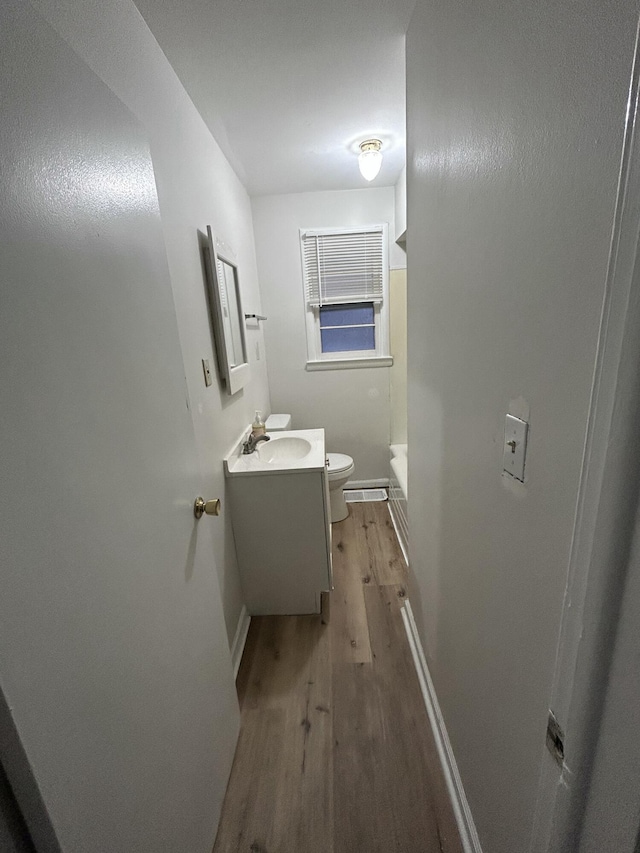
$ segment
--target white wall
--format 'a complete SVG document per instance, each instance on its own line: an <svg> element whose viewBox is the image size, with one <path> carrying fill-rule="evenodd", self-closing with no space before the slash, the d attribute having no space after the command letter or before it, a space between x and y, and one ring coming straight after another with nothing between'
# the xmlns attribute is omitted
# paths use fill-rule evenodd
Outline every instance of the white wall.
<svg viewBox="0 0 640 853"><path fill-rule="evenodd" d="M216 381L205 389L201 360L207 357L216 368L205 295L198 236L209 224L236 252L245 311L261 311L249 197L180 83L132 0L88 0L78 15L77 3L52 0L34 0L34 4L67 42L140 120L149 135L192 415L207 498L223 497L223 516L217 528L211 564L218 571L229 642L233 639L243 602L229 515L225 510L222 458L243 429L251 422L255 408L269 409L269 391L260 330L247 326L248 346L252 375L249 385L230 398ZM256 361L256 346L260 347L261 361Z"/></svg>
<svg viewBox="0 0 640 853"><path fill-rule="evenodd" d="M354 480L371 480L388 478L390 404L389 399L389 368L373 368L306 372L307 354L299 228L354 226L382 222L389 223L389 234L394 234L394 189L389 187L337 192L322 192L253 197L252 202L256 250L264 308L268 318L265 329L272 411L292 413L295 428L323 427L326 431L327 450L352 455L356 466ZM404 266L403 252L391 243L390 265Z"/></svg>
<svg viewBox="0 0 640 853"><path fill-rule="evenodd" d="M408 237L410 536L413 606L420 616L424 643L444 717L485 853L509 853L528 850L539 770L547 757L544 739L591 387L616 193L638 4L508 4L452 2L445 5L425 0L419 3L408 31ZM511 409L531 423L525 485L501 478L504 413Z"/></svg>

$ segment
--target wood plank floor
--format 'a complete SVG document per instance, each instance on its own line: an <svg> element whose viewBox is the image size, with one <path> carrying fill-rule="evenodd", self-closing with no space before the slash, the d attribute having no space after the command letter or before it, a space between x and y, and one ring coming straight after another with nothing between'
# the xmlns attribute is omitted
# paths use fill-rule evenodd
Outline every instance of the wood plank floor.
<svg viewBox="0 0 640 853"><path fill-rule="evenodd" d="M400 612L405 595L406 569L385 502L349 504L350 518L333 526L334 581L328 625L319 616L253 617L237 683L241 709L241 730L214 851L225 853L462 853Z"/></svg>

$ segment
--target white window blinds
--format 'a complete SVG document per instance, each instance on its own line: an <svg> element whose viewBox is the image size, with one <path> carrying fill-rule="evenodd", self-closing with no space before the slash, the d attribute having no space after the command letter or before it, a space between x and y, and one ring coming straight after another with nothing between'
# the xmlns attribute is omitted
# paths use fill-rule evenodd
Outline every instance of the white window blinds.
<svg viewBox="0 0 640 853"><path fill-rule="evenodd" d="M385 253L384 248L384 232L382 226L373 226L366 230L332 232L308 231L302 233L302 250L306 299L308 305L313 306L358 302L383 302L383 292Z"/></svg>

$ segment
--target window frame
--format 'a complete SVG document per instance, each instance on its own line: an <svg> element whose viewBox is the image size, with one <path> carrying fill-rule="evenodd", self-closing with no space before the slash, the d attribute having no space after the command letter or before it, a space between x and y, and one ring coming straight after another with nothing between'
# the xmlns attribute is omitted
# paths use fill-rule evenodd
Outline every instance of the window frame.
<svg viewBox="0 0 640 853"><path fill-rule="evenodd" d="M350 227L346 226L330 228L305 228L299 230L299 239L301 256L302 290L306 324L307 354L306 370L310 371L317 370L358 368L371 367L389 367L394 363L390 353L389 322L389 260L388 223L377 223L373 225ZM359 233L369 232L373 229L381 229L383 253L382 267L383 294L381 302L373 302L374 314L374 333L376 346L374 350L353 350L324 353L322 351L320 324L320 306L314 306L307 303L304 257L304 247L303 236L308 235ZM352 300L343 302L330 304L354 304Z"/></svg>

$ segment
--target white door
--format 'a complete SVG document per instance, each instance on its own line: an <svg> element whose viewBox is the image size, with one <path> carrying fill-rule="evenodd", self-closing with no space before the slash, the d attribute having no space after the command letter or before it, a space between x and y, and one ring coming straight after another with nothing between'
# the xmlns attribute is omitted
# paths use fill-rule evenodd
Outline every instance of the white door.
<svg viewBox="0 0 640 853"><path fill-rule="evenodd" d="M10 773L16 756L1 755L10 723L19 738L62 850L83 853L210 853L237 734L238 711L211 544L218 520L206 516L196 523L192 510L200 480L151 160L143 129L120 102L25 1L4 0L0 8L0 477L0 695L10 712L0 718L0 760ZM29 791L16 790L28 809ZM13 767L18 788L20 768Z"/></svg>

